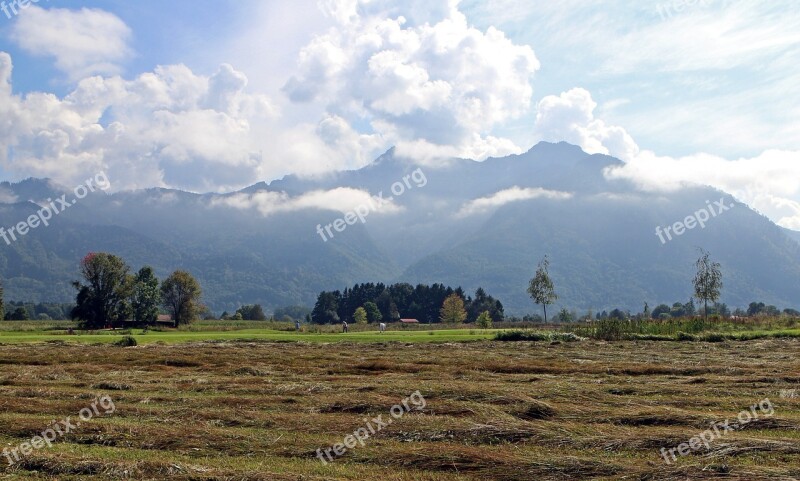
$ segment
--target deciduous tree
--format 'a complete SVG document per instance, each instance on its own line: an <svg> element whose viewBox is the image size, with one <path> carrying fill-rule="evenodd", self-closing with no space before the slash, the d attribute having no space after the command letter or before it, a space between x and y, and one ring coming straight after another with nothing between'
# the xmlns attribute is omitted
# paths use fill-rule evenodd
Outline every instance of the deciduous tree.
<svg viewBox="0 0 800 481"><path fill-rule="evenodd" d="M546 255L538 266L534 277L530 281L529 286L527 291L532 299L535 303L543 306L544 312L544 321L547 322L547 306L553 303L559 297L555 294L554 285L549 275L549 261Z"/></svg>
<svg viewBox="0 0 800 481"><path fill-rule="evenodd" d="M377 323L381 321L383 317L376 303L372 302L367 302L363 306L367 315L368 321L370 323Z"/></svg>
<svg viewBox="0 0 800 481"><path fill-rule="evenodd" d="M366 310L362 307L358 307L355 311L353 315L354 320L358 324L367 324L368 318Z"/></svg>
<svg viewBox="0 0 800 481"><path fill-rule="evenodd" d="M108 324L116 327L130 315L130 306L128 300L131 294L132 286L128 273L130 268L121 258L111 254L103 253L90 253L81 262L80 271L86 284L74 280L73 285L78 291L76 299L76 304L71 313L71 317L80 321L84 327L91 329L101 328Z"/></svg>
<svg viewBox="0 0 800 481"><path fill-rule="evenodd" d="M131 303L133 318L136 322L152 325L157 322L159 307L161 303L161 292L159 286L159 281L156 277L151 267L145 266L139 270L134 279L133 289Z"/></svg>
<svg viewBox="0 0 800 481"><path fill-rule="evenodd" d="M161 291L164 307L171 313L176 328L180 324L187 324L193 321L197 316L200 309L200 299L202 291L198 282L190 273L182 270L177 270L162 282Z"/></svg>
<svg viewBox="0 0 800 481"><path fill-rule="evenodd" d="M483 329L492 329L492 319L489 311L485 311L479 315L476 322L479 327Z"/></svg>
<svg viewBox="0 0 800 481"><path fill-rule="evenodd" d="M440 320L444 323L462 323L467 317L467 313L464 307L464 301L459 295L454 293L447 297L443 303L440 312Z"/></svg>
<svg viewBox="0 0 800 481"><path fill-rule="evenodd" d="M701 256L696 262L697 271L693 283L696 297L704 302L704 315L706 322L708 319L708 306L709 302L716 303L720 297L720 292L723 286L722 281L721 264L711 261L709 253L701 249Z"/></svg>
<svg viewBox="0 0 800 481"><path fill-rule="evenodd" d="M267 316L265 314L261 305L259 304L252 305L245 305L239 308L236 312L240 314L242 320L263 321L267 320Z"/></svg>

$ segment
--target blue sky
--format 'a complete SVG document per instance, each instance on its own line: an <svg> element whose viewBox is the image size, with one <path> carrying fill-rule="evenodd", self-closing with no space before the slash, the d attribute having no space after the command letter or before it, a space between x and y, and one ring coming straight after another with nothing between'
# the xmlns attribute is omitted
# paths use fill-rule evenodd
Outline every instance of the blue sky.
<svg viewBox="0 0 800 481"><path fill-rule="evenodd" d="M2 176L11 179L42 175L67 183L103 168L122 179L118 188L168 186L197 191L234 189L289 173L312 174L364 165L394 144L403 155L431 163L450 155L482 159L526 150L540 140L573 142L590 152L608 153L624 159L626 167L608 175L632 179L644 189L674 189L686 182L704 182L732 193L785 226L800 230L800 10L791 1L713 0L628 1L410 0L186 1L98 1L44 0L8 18L0 11L0 52L6 52L9 91L0 97L0 111L9 120L0 130Z"/></svg>

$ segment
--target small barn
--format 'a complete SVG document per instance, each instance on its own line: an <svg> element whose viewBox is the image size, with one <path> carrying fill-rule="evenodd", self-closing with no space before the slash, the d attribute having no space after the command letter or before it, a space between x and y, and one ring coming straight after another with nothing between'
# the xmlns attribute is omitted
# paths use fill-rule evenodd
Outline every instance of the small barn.
<svg viewBox="0 0 800 481"><path fill-rule="evenodd" d="M400 319L400 323L403 324L419 324L420 322L419 320L415 319Z"/></svg>

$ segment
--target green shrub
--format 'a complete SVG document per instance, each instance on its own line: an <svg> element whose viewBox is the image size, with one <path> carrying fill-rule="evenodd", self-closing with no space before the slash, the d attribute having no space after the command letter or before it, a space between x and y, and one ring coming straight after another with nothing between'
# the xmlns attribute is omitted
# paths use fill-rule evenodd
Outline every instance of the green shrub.
<svg viewBox="0 0 800 481"><path fill-rule="evenodd" d="M550 340L550 336L542 333L522 331L518 330L506 331L496 333L494 339L498 341L543 341Z"/></svg>
<svg viewBox="0 0 800 481"><path fill-rule="evenodd" d="M714 343L723 342L727 339L724 335L717 333L707 333L703 338L704 341Z"/></svg>
<svg viewBox="0 0 800 481"><path fill-rule="evenodd" d="M130 347L137 346L137 342L135 338L131 336L125 336L119 340L114 343L114 345L122 347Z"/></svg>
<svg viewBox="0 0 800 481"><path fill-rule="evenodd" d="M653 341L674 341L675 339L674 337L665 335L647 334L635 334L630 336L630 339L634 340Z"/></svg>
<svg viewBox="0 0 800 481"><path fill-rule="evenodd" d="M695 341L696 339L694 335L683 332L679 332L676 336L676 340L679 341L684 342L684 341L688 342Z"/></svg>

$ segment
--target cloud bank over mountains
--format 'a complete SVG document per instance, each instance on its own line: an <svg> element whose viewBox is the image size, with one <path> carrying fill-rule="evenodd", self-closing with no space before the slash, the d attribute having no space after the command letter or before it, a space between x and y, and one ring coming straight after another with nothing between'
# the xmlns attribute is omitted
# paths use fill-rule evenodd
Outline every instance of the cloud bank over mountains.
<svg viewBox="0 0 800 481"><path fill-rule="evenodd" d="M624 166L607 172L608 177L629 179L644 190L672 191L688 183L700 182L730 192L785 227L800 229L800 162L797 149L767 150L756 156L726 159L709 151L673 158L639 146L628 130L605 119L590 91L579 86L560 93L541 92L537 101L534 79L543 66L535 50L496 27L480 29L471 24L459 1L322 0L318 5L329 22L297 52L293 67L273 74L283 78L281 89L266 91L249 81L243 66L221 64L216 71L199 72L183 64L162 65L133 75L125 73L130 58L136 55L132 39L136 33L117 14L99 9L29 8L21 12L9 32L9 39L27 55L48 59L71 87L62 97L45 91L21 93L13 85L13 58L0 52L0 163L11 178L48 177L70 186L97 172L106 171L115 191L157 186L196 191L230 191L289 173L316 175L364 166L393 145L399 154L433 166L450 156L476 159L520 153L528 149L507 135L508 128L530 132L531 145L539 140L572 142L588 152L614 155L626 161ZM608 56L607 71L636 71L649 65L630 34L616 39L631 55ZM746 49L748 57L777 52L775 42L796 42L792 35L775 35L772 43ZM291 204L294 200L273 197L252 199L263 212ZM662 69L686 73L692 66L679 63L678 50L668 51ZM686 29L699 28L696 17L681 17L666 22ZM747 38L738 22L731 45L740 45ZM715 69L729 55L717 44ZM659 25L648 30L650 37L663 40ZM509 193L488 203L527 194ZM729 20L742 11L739 6L726 14Z"/></svg>

